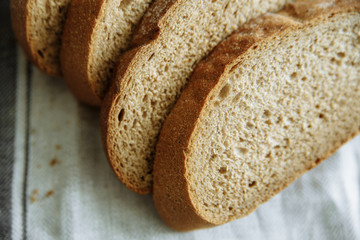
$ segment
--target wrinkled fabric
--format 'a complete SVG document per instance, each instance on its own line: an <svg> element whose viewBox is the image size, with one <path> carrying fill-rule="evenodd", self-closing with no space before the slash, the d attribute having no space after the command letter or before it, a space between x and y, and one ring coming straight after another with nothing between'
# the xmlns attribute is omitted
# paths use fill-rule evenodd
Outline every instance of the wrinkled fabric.
<svg viewBox="0 0 360 240"><path fill-rule="evenodd" d="M28 102L20 97L18 107L22 112L17 112L17 136L16 141L17 163L21 163L14 168L14 176L18 176L14 185L13 196L24 197L21 201L17 198L13 203L13 208L17 209L18 216L14 215L12 219L23 219L19 221L13 221L13 239L93 239L274 239L317 239L360 239L360 211L359 207L360 185L360 137L354 138L328 159L296 181L288 188L261 206L249 216L215 228L183 233L176 232L167 227L158 216L151 197L139 195L129 190L119 182L110 168L102 149L99 126L99 110L78 103L69 92L62 80L48 77L32 66L32 71L19 74L17 80L21 91L29 93ZM20 63L26 63L24 57L20 54ZM23 127L28 118L28 131ZM29 112L27 117L24 112Z"/></svg>

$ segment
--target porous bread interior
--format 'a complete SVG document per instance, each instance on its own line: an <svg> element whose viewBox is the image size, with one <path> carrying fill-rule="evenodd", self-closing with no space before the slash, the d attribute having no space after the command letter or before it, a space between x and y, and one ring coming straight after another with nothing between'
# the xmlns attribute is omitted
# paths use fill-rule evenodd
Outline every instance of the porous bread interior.
<svg viewBox="0 0 360 240"><path fill-rule="evenodd" d="M115 170L127 185L137 189L145 189L149 192L152 186L152 172L155 147L160 129L167 115L174 104L197 62L224 38L246 21L268 11L276 11L292 0L243 0L241 1L183 1L165 22L155 43L146 54L138 58L126 79L121 79L122 88L115 100L110 115L108 125L109 132L108 137L108 145L110 158Z"/></svg>
<svg viewBox="0 0 360 240"><path fill-rule="evenodd" d="M65 22L67 10L71 0L40 0L38 1L30 0L28 12L29 14L28 33L30 41L30 47L39 63L51 73L57 74L61 73L60 66L59 54L60 50L62 33Z"/></svg>
<svg viewBox="0 0 360 240"><path fill-rule="evenodd" d="M353 13L350 18L345 13L319 25L292 32L266 45L266 50L253 51L250 58L243 60L234 70L230 72L210 95L209 100L203 108L198 124L190 140L189 154L186 159L186 174L191 200L201 217L215 224L220 224L245 216L282 189L304 172L315 166L359 130L360 122L360 15Z"/></svg>
<svg viewBox="0 0 360 240"><path fill-rule="evenodd" d="M89 81L93 84L93 88L96 94L101 98L103 98L113 73L114 66L120 55L129 45L131 36L134 29L151 2L152 0L108 0L103 3L99 14L100 16L93 31L89 55L89 62L88 66L89 72Z"/></svg>

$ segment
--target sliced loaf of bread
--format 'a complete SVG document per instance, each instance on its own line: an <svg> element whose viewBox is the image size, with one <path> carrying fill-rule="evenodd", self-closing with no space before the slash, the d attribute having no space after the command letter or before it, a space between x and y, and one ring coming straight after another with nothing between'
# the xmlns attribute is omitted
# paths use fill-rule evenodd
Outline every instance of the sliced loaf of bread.
<svg viewBox="0 0 360 240"><path fill-rule="evenodd" d="M154 169L154 201L160 215L168 225L177 230L184 231L214 226L246 216L305 172L313 168L359 132L360 122L360 0L301 0L277 14L267 14L247 24L218 46L211 55L198 65L188 85L163 125L157 147Z"/></svg>
<svg viewBox="0 0 360 240"><path fill-rule="evenodd" d="M62 33L67 11L70 0L11 0L10 2L12 22L15 35L28 58L44 72L53 76L61 76L61 71L59 57Z"/></svg>
<svg viewBox="0 0 360 240"><path fill-rule="evenodd" d="M148 10L132 40L132 45L137 47L120 57L120 61L114 82L106 96L102 108L102 132L104 147L108 158L115 172L121 181L131 189L139 193L148 193L152 191L152 172L155 147L161 126L191 74L197 63L205 56L223 39L248 20L268 11L278 11L290 0L247 0L231 1L227 0L209 1L177 0L178 1L156 0Z"/></svg>
<svg viewBox="0 0 360 240"><path fill-rule="evenodd" d="M62 40L61 63L64 77L67 84L74 95L81 101L88 104L98 106L100 105L107 89L114 70L115 64L121 54L129 45L131 36L135 28L152 1L153 0L135 0L131 1L127 0L72 0L65 26Z"/></svg>

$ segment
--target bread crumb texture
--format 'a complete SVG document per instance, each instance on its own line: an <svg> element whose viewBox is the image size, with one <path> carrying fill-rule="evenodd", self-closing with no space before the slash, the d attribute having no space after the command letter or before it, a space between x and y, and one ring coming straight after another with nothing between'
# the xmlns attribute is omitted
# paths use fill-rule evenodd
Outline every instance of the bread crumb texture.
<svg viewBox="0 0 360 240"><path fill-rule="evenodd" d="M132 34L143 14L149 6L152 0L121 0L109 0L104 3L97 20L92 35L90 46L90 50L88 58L89 80L93 86L94 92L102 99L104 96L113 75L115 65L121 53L129 47Z"/></svg>
<svg viewBox="0 0 360 240"><path fill-rule="evenodd" d="M110 98L112 103L104 103L105 108L110 108L106 111L106 138L105 142L107 154L114 169L121 180L130 188L138 192L145 193L151 192L153 180L152 172L155 147L161 126L180 94L196 65L207 54L222 40L242 24L254 17L268 11L276 11L282 8L289 0L249 0L243 1L162 1L154 3L149 12L158 12L152 17L145 15L146 22L140 25L138 32L134 37L134 44L143 43L141 39L145 39L151 43L141 46L124 71L118 71ZM156 38L152 39L154 33Z"/></svg>
<svg viewBox="0 0 360 240"><path fill-rule="evenodd" d="M347 18L334 19L325 24L289 34L266 46L266 55L261 50L254 51L251 59L247 59L227 76L217 94L204 108L210 110L202 113L197 136L192 137L193 150L187 160L187 176L193 196L198 202L206 218L219 223L231 220L239 216L246 215L257 205L266 200L281 189L306 169L310 169L335 148L337 148L353 134L360 127L360 68L359 35L355 32L360 26L359 15Z"/></svg>
<svg viewBox="0 0 360 240"><path fill-rule="evenodd" d="M154 173L155 177L154 195L155 203L162 218L172 227L178 230L188 230L222 224L248 215L263 203L287 186L303 173L314 167L336 150L345 142L357 134L360 126L360 18L358 1L300 1L279 14L267 14L263 17L251 22L218 46L214 52L197 67L190 82L163 127L157 150Z"/></svg>
<svg viewBox="0 0 360 240"><path fill-rule="evenodd" d="M46 0L42 0L36 1L32 0L28 0L27 7L27 35L31 51L36 62L42 70L52 75L61 75L60 62L59 58L62 32L66 17L68 6L71 0L60 0L56 1Z"/></svg>

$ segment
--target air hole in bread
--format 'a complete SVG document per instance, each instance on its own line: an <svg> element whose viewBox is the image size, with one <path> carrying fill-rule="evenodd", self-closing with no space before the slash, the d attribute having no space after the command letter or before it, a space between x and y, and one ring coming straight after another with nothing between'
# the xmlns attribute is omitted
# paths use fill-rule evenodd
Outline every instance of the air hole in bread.
<svg viewBox="0 0 360 240"><path fill-rule="evenodd" d="M133 1L129 0L123 0L119 2L121 3L120 4L118 8L122 8L120 9L126 8L126 6L127 6Z"/></svg>
<svg viewBox="0 0 360 240"><path fill-rule="evenodd" d="M135 128L137 123L137 119L134 119L132 126L134 128Z"/></svg>
<svg viewBox="0 0 360 240"><path fill-rule="evenodd" d="M225 5L224 10L225 11L226 11L229 5L229 2Z"/></svg>
<svg viewBox="0 0 360 240"><path fill-rule="evenodd" d="M255 127L255 125L251 122L247 122L247 123L246 127L250 129Z"/></svg>
<svg viewBox="0 0 360 240"><path fill-rule="evenodd" d="M319 116L320 119L324 119L325 117L326 116L322 113L320 113Z"/></svg>
<svg viewBox="0 0 360 240"><path fill-rule="evenodd" d="M146 102L148 99L148 95L145 95L143 98L143 102Z"/></svg>
<svg viewBox="0 0 360 240"><path fill-rule="evenodd" d="M232 211L233 209L234 208L230 206L228 209L230 210L228 211Z"/></svg>
<svg viewBox="0 0 360 240"><path fill-rule="evenodd" d="M331 63L339 65L341 65L341 62L337 60L333 57L332 59L331 57Z"/></svg>
<svg viewBox="0 0 360 240"><path fill-rule="evenodd" d="M242 93L238 93L233 99L233 103L234 103L238 102L242 95Z"/></svg>
<svg viewBox="0 0 360 240"><path fill-rule="evenodd" d="M290 75L291 79L295 79L297 77L297 73L295 72L294 72Z"/></svg>
<svg viewBox="0 0 360 240"><path fill-rule="evenodd" d="M266 120L265 123L266 124L270 126L271 124L272 126L272 121L270 120Z"/></svg>
<svg viewBox="0 0 360 240"><path fill-rule="evenodd" d="M345 57L345 53L341 52L338 52L337 55L339 58L344 58Z"/></svg>
<svg viewBox="0 0 360 240"><path fill-rule="evenodd" d="M250 187L254 187L257 183L256 181L251 181L253 182L250 182L248 186Z"/></svg>
<svg viewBox="0 0 360 240"><path fill-rule="evenodd" d="M44 58L43 52L40 50L37 51L39 56L42 58Z"/></svg>
<svg viewBox="0 0 360 240"><path fill-rule="evenodd" d="M222 167L219 169L219 173L224 174L227 172L227 167Z"/></svg>
<svg viewBox="0 0 360 240"><path fill-rule="evenodd" d="M121 109L121 110L118 116L118 121L121 122L123 120L124 116L124 111L125 113L124 109Z"/></svg>
<svg viewBox="0 0 360 240"><path fill-rule="evenodd" d="M319 159L318 157L315 162L317 164L319 164L321 161L320 157Z"/></svg>
<svg viewBox="0 0 360 240"><path fill-rule="evenodd" d="M231 86L228 84L226 84L221 90L219 94L219 97L222 99L226 98L229 94L231 89Z"/></svg>
<svg viewBox="0 0 360 240"><path fill-rule="evenodd" d="M249 149L242 147L238 147L234 148L234 154L239 157L241 157L243 155L247 154L249 151Z"/></svg>
<svg viewBox="0 0 360 240"><path fill-rule="evenodd" d="M266 118L270 117L271 116L271 112L268 110L264 110L263 117Z"/></svg>
<svg viewBox="0 0 360 240"><path fill-rule="evenodd" d="M154 57L155 53L154 53L149 57L148 61L149 61Z"/></svg>

